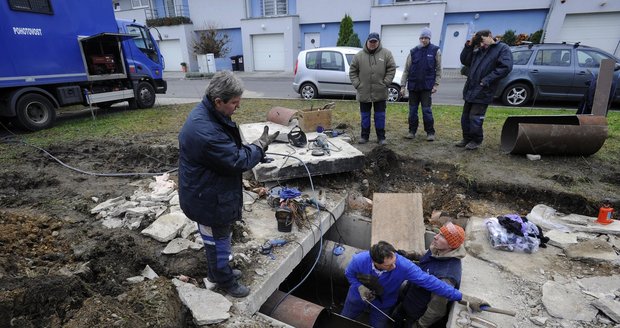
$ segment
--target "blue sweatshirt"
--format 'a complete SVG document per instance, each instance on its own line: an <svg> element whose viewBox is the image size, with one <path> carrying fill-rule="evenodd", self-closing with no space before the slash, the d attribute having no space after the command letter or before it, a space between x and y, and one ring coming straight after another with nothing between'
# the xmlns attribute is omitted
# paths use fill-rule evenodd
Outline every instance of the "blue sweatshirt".
<svg viewBox="0 0 620 328"><path fill-rule="evenodd" d="M399 289L403 282L407 280L416 285L448 299L451 301L458 301L462 299L462 295L460 291L447 284L433 276L424 272L416 265L409 260L396 253L396 266L394 270L384 272L380 275L374 270L372 260L368 251L364 251L353 256L351 261L345 270L345 274L350 284L350 288L357 290L361 283L356 277L357 274L369 274L374 276L378 276L379 282L383 287L383 294L372 301L373 304L380 308L389 308L396 304L398 297ZM362 299L359 293L352 293L360 300Z"/></svg>

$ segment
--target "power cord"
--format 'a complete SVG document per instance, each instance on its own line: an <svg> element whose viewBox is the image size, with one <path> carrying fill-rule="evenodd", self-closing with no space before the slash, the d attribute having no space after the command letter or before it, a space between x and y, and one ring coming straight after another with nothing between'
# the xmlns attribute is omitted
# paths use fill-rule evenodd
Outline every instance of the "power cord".
<svg viewBox="0 0 620 328"><path fill-rule="evenodd" d="M14 139L20 137L10 130L3 124L0 121L0 125L13 136L2 137L1 141L7 143L11 143L20 144L34 148L42 152L64 167L79 173L93 176L102 177L121 177L144 176L158 176L163 174L175 172L178 168L171 169L162 173L144 173L140 172L128 173L100 173L85 171L67 164L62 161L43 148L34 145L26 142L23 138Z"/></svg>
<svg viewBox="0 0 620 328"><path fill-rule="evenodd" d="M320 258L322 251L323 235L322 230L320 224L316 227L318 227L320 234L320 238L319 249L318 254L312 266L306 275L302 279L298 284L291 289L278 301L269 314L271 316L281 303L293 292L307 280L307 279L314 270ZM273 155L290 157L295 159L302 163L305 168L308 175L313 195L317 199L313 181L309 170L306 164L299 158L290 154L270 153L269 152L265 154ZM318 211L316 216L320 218L320 208L317 203L316 206ZM314 229L313 234L314 236Z"/></svg>

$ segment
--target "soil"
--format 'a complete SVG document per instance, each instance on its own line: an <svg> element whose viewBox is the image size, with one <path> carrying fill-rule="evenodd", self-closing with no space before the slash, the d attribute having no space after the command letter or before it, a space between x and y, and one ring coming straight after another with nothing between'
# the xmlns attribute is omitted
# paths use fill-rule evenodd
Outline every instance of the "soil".
<svg viewBox="0 0 620 328"><path fill-rule="evenodd" d="M60 165L43 152L21 145L16 158L20 164L3 166L0 171L0 327L194 327L191 316L180 302L169 279L178 276L205 277L207 269L204 257L185 252L172 256L160 255L164 245L135 231L104 228L90 211L98 201L120 196L128 197L140 186L150 181L148 177L107 177L79 173ZM554 158L541 162L531 162L490 151L474 153L457 152L448 144L415 141L409 144L395 140L384 147L365 145L361 149L367 156L365 166L361 171L317 178L315 183L325 188L357 190L371 199L374 192L423 192L425 217L429 220L433 210L440 210L453 217L500 215L508 212L526 214L535 204L544 203L566 213L594 215L603 196L613 195L620 182L620 172L614 167L606 167L595 160ZM91 140L55 145L46 150L69 165L85 171L122 173L141 172L164 172L175 168L178 160L178 148L174 137L139 135L127 140ZM147 264L162 278L134 285L128 284L125 279L139 274ZM264 327L259 318L235 318L217 327ZM558 272L570 271L573 267L564 263L556 267ZM151 223L146 220L141 229Z"/></svg>

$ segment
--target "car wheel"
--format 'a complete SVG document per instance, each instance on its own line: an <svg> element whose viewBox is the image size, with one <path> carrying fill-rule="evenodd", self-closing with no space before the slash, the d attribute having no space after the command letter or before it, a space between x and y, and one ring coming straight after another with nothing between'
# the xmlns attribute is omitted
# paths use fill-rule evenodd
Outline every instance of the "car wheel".
<svg viewBox="0 0 620 328"><path fill-rule="evenodd" d="M502 101L504 105L511 106L522 106L528 103L532 96L532 92L530 86L522 83L515 83L506 88L502 96Z"/></svg>
<svg viewBox="0 0 620 328"><path fill-rule="evenodd" d="M400 88L396 85L393 84L388 87L388 102L395 102L399 101L401 97L400 94Z"/></svg>
<svg viewBox="0 0 620 328"><path fill-rule="evenodd" d="M307 99L308 100L317 98L318 94L317 88L311 83L305 83L301 86L300 90L300 94L303 99Z"/></svg>
<svg viewBox="0 0 620 328"><path fill-rule="evenodd" d="M142 82L138 84L136 92L136 101L137 107L141 109L154 107L155 99L155 91L153 87L150 83L146 82Z"/></svg>
<svg viewBox="0 0 620 328"><path fill-rule="evenodd" d="M42 95L34 93L30 93L20 97L16 105L16 112L17 116L15 120L17 124L25 129L32 131L36 131L48 128L52 126L56 117L56 111L51 101Z"/></svg>

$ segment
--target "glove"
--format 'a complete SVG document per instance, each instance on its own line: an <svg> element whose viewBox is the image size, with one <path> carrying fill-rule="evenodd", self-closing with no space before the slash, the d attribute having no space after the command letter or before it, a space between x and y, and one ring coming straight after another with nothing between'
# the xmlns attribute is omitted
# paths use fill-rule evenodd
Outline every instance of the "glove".
<svg viewBox="0 0 620 328"><path fill-rule="evenodd" d="M397 249L397 254L398 254L406 258L411 261L417 261L419 258L415 252L408 252L404 250L400 249L398 251Z"/></svg>
<svg viewBox="0 0 620 328"><path fill-rule="evenodd" d="M370 289L363 285L361 285L358 287L358 291L362 299L370 302L370 301L374 300L375 296L375 295Z"/></svg>
<svg viewBox="0 0 620 328"><path fill-rule="evenodd" d="M269 126L265 126L262 134L261 137L252 143L260 148L265 152L267 151L269 144L270 144L276 139L279 134L279 130L275 133L270 135L268 134L269 130Z"/></svg>
<svg viewBox="0 0 620 328"><path fill-rule="evenodd" d="M482 311L481 307L486 306L490 306L489 303L483 300L473 296L465 295L467 294L462 294L462 299L459 303L465 305L475 312L480 312Z"/></svg>
<svg viewBox="0 0 620 328"><path fill-rule="evenodd" d="M373 275L367 274L357 274L356 277L363 285L369 289L377 296L381 296L383 293L383 286L379 283L378 278L378 277Z"/></svg>

